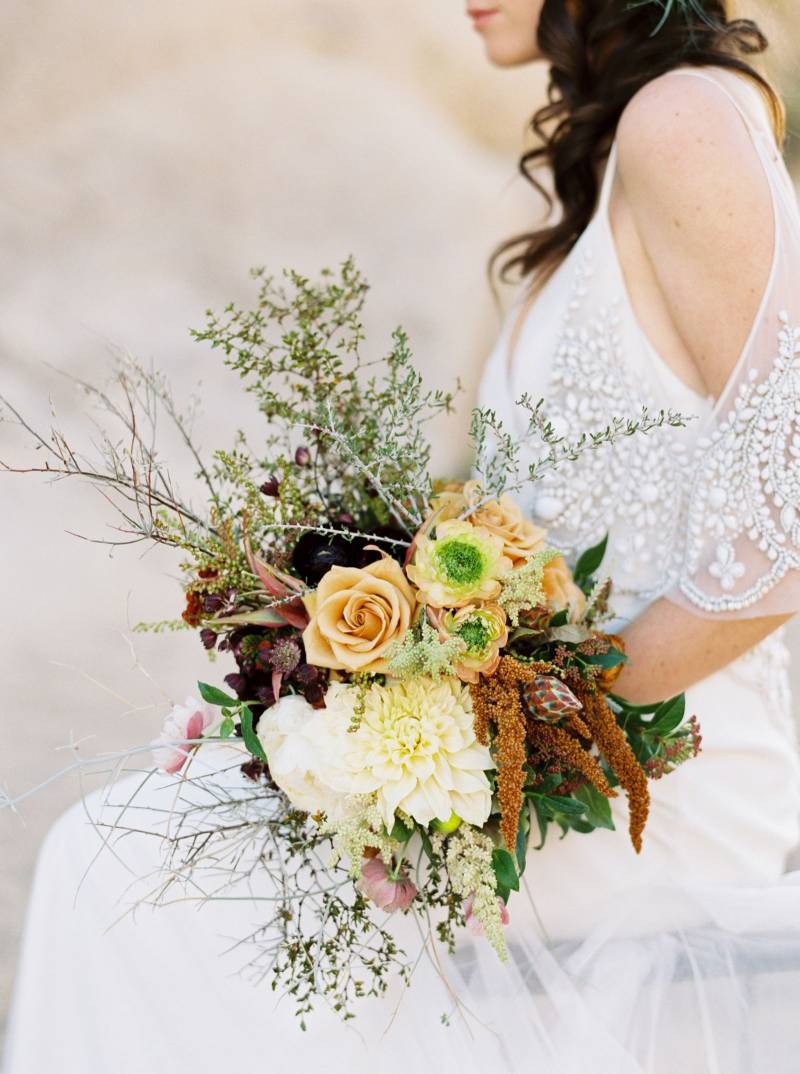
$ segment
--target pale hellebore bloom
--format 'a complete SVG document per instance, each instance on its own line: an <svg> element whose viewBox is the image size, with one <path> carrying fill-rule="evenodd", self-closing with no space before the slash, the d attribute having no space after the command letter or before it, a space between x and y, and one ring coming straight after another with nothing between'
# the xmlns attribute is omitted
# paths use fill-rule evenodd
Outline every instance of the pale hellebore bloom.
<svg viewBox="0 0 800 1074"><path fill-rule="evenodd" d="M221 719L219 711L206 703L189 695L183 705L175 705L167 716L161 734L151 744L156 765L159 769L168 774L175 774L183 768L192 751L198 746L192 741L218 729Z"/></svg>
<svg viewBox="0 0 800 1074"><path fill-rule="evenodd" d="M417 894L417 887L407 876L401 875L396 879L391 879L387 866L378 855L364 861L359 879L356 884L357 888L378 907L388 912L407 909Z"/></svg>

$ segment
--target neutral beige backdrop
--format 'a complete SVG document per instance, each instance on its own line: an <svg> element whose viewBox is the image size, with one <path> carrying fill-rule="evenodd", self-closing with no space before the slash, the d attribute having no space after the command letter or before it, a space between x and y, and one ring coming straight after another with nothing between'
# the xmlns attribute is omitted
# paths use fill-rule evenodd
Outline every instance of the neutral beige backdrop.
<svg viewBox="0 0 800 1074"><path fill-rule="evenodd" d="M254 263L312 273L353 253L372 283L367 325L374 350L383 350L395 325L404 324L429 380L447 385L459 374L467 385L462 416L499 324L483 277L485 259L496 241L535 218L540 206L514 172L527 120L542 92L542 72L533 68L502 73L485 64L481 44L456 1L407 0L402 5L354 0L141 1L6 0L5 31L0 46L0 295L0 390L44 425L52 402L65 428L87 429L87 405L58 371L102 381L115 344L159 365L186 398L202 381L199 439L224 444L233 425L258 426L216 355L190 341L187 328L201 325L203 309L250 294L246 270ZM196 638L181 634L165 640L131 632L136 621L173 618L181 608L175 561L167 554L123 550L113 553L68 534L107 535L109 510L92 488L0 475L0 730L0 786L16 795L70 761L69 742L86 757L151 739L170 699L182 699L199 677L222 677L226 667L209 668ZM72 776L0 817L0 1025L8 1000L35 854L50 823L82 790ZM463 424L453 423L441 434L439 466L445 472L462 460ZM0 424L0 457L31 457L24 437ZM783 88L791 95L791 52L782 48ZM190 467L180 459L175 469L188 480Z"/></svg>

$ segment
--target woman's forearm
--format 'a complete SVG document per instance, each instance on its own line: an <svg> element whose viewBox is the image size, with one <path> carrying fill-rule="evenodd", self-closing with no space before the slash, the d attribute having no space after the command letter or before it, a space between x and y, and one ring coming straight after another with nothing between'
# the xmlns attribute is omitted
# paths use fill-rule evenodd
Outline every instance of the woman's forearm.
<svg viewBox="0 0 800 1074"><path fill-rule="evenodd" d="M703 619L663 597L651 605L622 634L629 659L614 686L614 692L634 703L644 703L667 698L677 694L724 667L791 618L787 615L727 620Z"/></svg>

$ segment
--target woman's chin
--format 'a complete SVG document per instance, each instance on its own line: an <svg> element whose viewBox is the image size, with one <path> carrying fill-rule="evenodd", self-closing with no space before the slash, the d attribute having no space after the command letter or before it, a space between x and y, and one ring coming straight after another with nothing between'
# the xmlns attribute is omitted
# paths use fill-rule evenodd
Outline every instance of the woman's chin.
<svg viewBox="0 0 800 1074"><path fill-rule="evenodd" d="M485 45L485 55L491 65L500 68L511 68L534 62L543 58L536 49L525 49L512 42L500 41L494 41L487 38Z"/></svg>

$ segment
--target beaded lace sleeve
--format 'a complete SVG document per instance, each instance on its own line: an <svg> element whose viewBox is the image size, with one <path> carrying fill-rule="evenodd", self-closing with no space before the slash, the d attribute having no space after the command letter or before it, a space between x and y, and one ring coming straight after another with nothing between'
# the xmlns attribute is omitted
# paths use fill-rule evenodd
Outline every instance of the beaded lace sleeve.
<svg viewBox="0 0 800 1074"><path fill-rule="evenodd" d="M800 609L800 212L794 188L768 124L748 125L770 183L775 220L773 261L768 283L746 344L724 390L707 419L690 467L681 517L673 585L664 595L700 615L717 618L787 614Z"/></svg>

